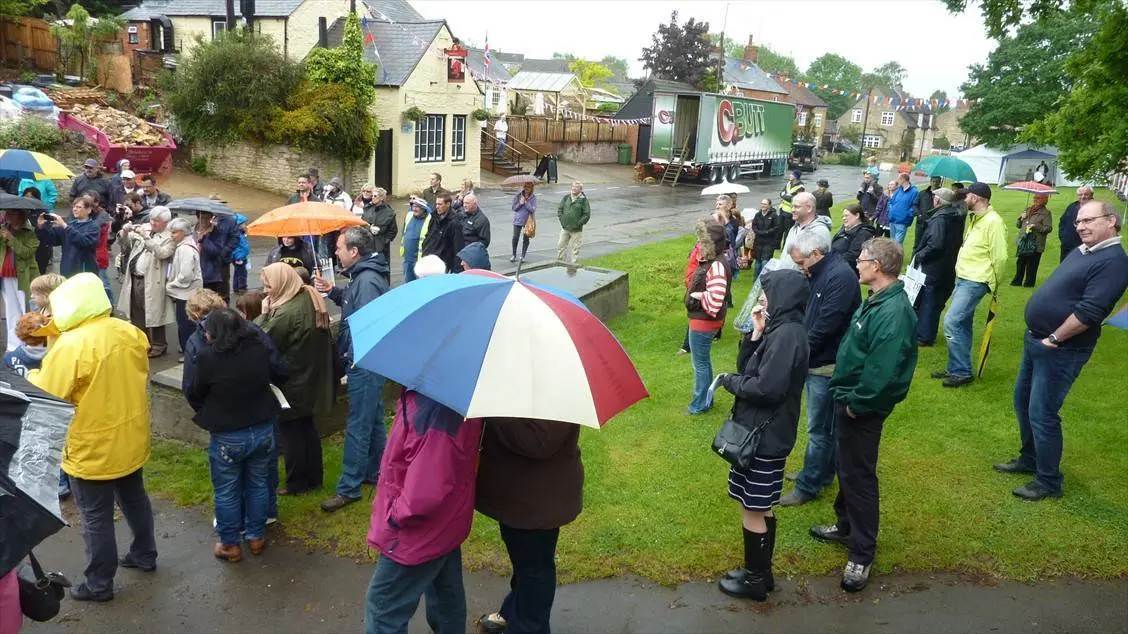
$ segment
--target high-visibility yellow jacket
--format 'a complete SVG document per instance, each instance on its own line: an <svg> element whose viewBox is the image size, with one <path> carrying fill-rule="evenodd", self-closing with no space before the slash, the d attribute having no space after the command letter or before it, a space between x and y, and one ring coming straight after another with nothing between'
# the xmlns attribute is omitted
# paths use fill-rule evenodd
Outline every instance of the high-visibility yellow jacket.
<svg viewBox="0 0 1128 634"><path fill-rule="evenodd" d="M69 475L86 480L112 480L131 474L144 465L150 454L150 410L148 394L148 343L145 334L128 322L111 316L111 306L100 279L93 273L80 273L65 282L49 295L53 318L50 325L60 333L43 360L41 370L29 372L29 380L38 387L76 406L75 416L68 432L63 455L63 470Z"/></svg>
<svg viewBox="0 0 1128 634"><path fill-rule="evenodd" d="M969 210L963 245L958 254L956 264L956 275L961 278L975 282L986 283L992 291L996 290L998 282L1002 277L1008 256L1007 229L1004 222L994 209L990 207L980 217Z"/></svg>

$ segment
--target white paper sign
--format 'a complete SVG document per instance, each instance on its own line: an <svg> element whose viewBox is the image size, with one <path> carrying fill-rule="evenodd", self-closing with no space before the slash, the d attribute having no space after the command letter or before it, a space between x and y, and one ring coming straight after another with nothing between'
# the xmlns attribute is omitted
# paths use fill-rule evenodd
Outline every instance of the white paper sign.
<svg viewBox="0 0 1128 634"><path fill-rule="evenodd" d="M898 277L904 283L905 291L911 304L915 304L917 298L927 279L925 274L915 264L915 259L904 275Z"/></svg>

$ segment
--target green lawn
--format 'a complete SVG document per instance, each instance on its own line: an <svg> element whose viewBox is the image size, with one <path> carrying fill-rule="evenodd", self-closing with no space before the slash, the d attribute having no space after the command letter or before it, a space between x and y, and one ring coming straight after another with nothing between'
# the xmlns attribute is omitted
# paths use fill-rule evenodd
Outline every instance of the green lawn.
<svg viewBox="0 0 1128 634"><path fill-rule="evenodd" d="M927 375L945 365L944 346L922 350L913 389L886 424L880 459L882 528L876 565L878 571L968 571L989 576L1025 580L1062 575L1113 577L1128 575L1128 410L1115 400L1124 392L1128 370L1128 332L1108 328L1065 405L1064 499L1027 504L1009 493L1026 479L994 473L990 464L1015 457L1019 445L1012 407L1012 390L1021 351L1024 305L1033 290L1004 285L988 369L983 379L958 390L945 389ZM630 272L631 312L610 324L636 362L652 396L597 431L584 430L582 440L587 479L584 514L562 532L558 559L563 580L572 581L634 573L665 584L713 577L740 562L739 506L726 495L727 465L709 451L709 443L732 400L722 395L713 414L690 418L682 414L689 401L693 375L688 357L675 357L687 322L681 307L683 263L692 243L688 237L621 252L591 263ZM365 542L370 504L357 504L329 517L317 510L321 495L282 500L282 525L288 537L353 558L373 558ZM843 565L844 551L808 538L809 525L833 520L832 489L815 502L796 509L781 509L776 567L788 575L823 575ZM211 497L203 451L166 442L157 444L146 472L151 488L183 504L208 504ZM508 562L494 522L479 515L464 550L468 568L507 571ZM738 335L729 327L713 352L715 371L733 371ZM1011 227L1027 197L999 190L994 205ZM336 438L325 443L327 495L340 469L340 442ZM1057 261L1056 234L1042 263L1041 277L1048 276ZM803 432L789 462L789 472L799 470L806 438ZM742 274L733 291L739 305L750 288L750 275ZM1051 206L1056 218L1074 194L1066 189ZM975 320L979 335L987 302Z"/></svg>

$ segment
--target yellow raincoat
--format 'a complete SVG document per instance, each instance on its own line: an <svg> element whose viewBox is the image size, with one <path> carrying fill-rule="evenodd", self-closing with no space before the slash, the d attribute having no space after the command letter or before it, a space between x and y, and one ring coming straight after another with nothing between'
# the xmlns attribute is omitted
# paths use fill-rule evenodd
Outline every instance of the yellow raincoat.
<svg viewBox="0 0 1128 634"><path fill-rule="evenodd" d="M53 318L51 325L61 333L42 362L42 369L29 373L29 380L38 387L76 406L76 413L68 433L63 454L63 469L68 475L87 480L111 480L129 475L145 465L150 453L150 412L147 388L148 376L148 344L145 334L128 322L111 317L111 306L100 279L92 273L81 273L67 280L49 295Z"/></svg>

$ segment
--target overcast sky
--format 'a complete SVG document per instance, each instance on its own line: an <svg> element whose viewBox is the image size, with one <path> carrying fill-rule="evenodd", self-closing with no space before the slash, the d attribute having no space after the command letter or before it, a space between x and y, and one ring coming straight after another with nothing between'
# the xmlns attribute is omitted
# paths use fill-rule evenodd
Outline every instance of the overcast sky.
<svg viewBox="0 0 1128 634"><path fill-rule="evenodd" d="M726 36L745 43L749 35L775 50L793 56L801 70L824 52L835 52L868 70L894 59L909 71L904 88L915 96L928 97L935 89L945 90L952 98L966 77L968 64L985 61L996 42L987 38L976 2L967 13L953 17L939 0L846 1L842 0L750 0L725 2L717 0L649 1L641 0L412 0L412 5L427 18L445 18L455 36L480 45L488 32L491 49L524 54L529 57L548 58L555 52L569 52L586 59L599 59L608 54L629 60L633 78L646 74L637 59L643 46L648 46L658 25L669 21L670 11L678 9L680 23L692 17L709 22L711 32L720 32L728 6Z"/></svg>

